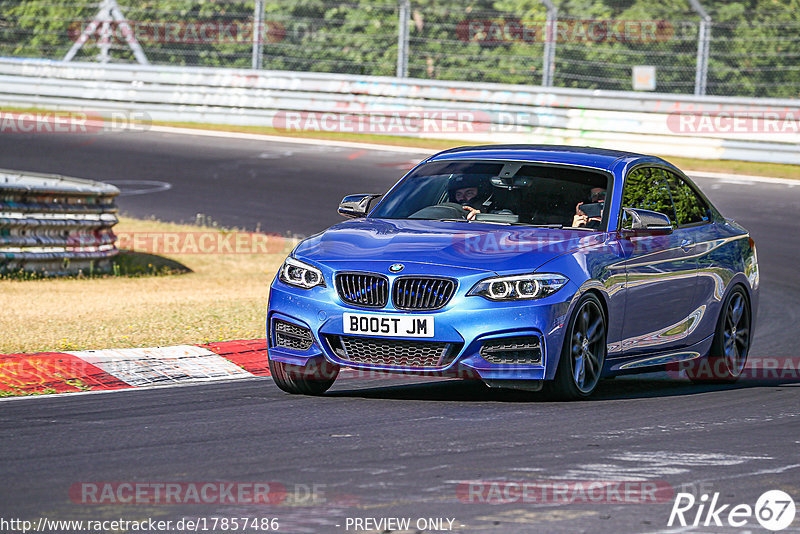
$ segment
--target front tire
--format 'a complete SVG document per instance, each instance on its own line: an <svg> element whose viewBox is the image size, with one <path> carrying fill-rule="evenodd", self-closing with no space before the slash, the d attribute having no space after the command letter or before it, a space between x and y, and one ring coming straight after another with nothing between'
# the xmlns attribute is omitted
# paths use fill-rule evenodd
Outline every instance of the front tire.
<svg viewBox="0 0 800 534"><path fill-rule="evenodd" d="M597 297L592 294L585 294L577 304L568 324L565 339L554 380L550 383L548 389L551 397L560 400L576 400L588 398L595 390L599 381L607 351L607 327L602 305Z"/></svg>
<svg viewBox="0 0 800 534"><path fill-rule="evenodd" d="M339 366L324 360L321 365L312 365L308 367L303 367L276 361L269 359L269 367L273 380L280 389L288 393L318 396L326 392L333 384L339 374Z"/></svg>
<svg viewBox="0 0 800 534"><path fill-rule="evenodd" d="M749 301L743 287L738 285L729 293L722 307L718 320L712 345L708 356L687 369L687 374L692 382L701 384L718 383L732 383L737 381L741 375L745 367L751 341L751 311Z"/></svg>

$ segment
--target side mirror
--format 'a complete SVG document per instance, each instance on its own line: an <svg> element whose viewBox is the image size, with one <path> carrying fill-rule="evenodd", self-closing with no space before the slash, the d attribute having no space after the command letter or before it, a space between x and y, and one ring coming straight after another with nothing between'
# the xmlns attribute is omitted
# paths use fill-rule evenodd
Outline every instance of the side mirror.
<svg viewBox="0 0 800 534"><path fill-rule="evenodd" d="M648 210L629 208L623 208L624 214L622 225L621 232L624 237L632 237L653 236L670 235L673 231L673 227L668 216L662 213Z"/></svg>
<svg viewBox="0 0 800 534"><path fill-rule="evenodd" d="M340 203L338 209L338 213L344 217L355 218L365 217L369 212L376 200L381 198L382 194L357 194L345 196Z"/></svg>

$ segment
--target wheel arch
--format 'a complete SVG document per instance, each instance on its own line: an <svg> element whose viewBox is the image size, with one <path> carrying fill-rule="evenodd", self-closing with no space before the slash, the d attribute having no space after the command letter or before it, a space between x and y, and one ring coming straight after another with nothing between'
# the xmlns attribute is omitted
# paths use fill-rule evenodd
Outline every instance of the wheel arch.
<svg viewBox="0 0 800 534"><path fill-rule="evenodd" d="M596 287L592 287L583 292L582 296L588 294L592 294L596 296L600 302L604 316L607 323L609 319L609 315L608 298L607 294L600 290Z"/></svg>
<svg viewBox="0 0 800 534"><path fill-rule="evenodd" d="M720 310L717 319L725 312L725 307L724 305L728 300L733 292L737 287L741 287L750 310L750 319L751 337L755 322L755 316L756 308L754 307L754 303L752 289L746 278L737 276L731 280L725 290L722 298L720 302Z"/></svg>
<svg viewBox="0 0 800 534"><path fill-rule="evenodd" d="M609 312L608 296L602 283L597 280L587 280L579 288L569 300L569 305L563 317L562 327L562 333L558 346L557 357L553 358L548 357L545 379L549 380L554 378L564 345L567 341L567 330L568 324L574 313L579 302L588 294L595 296L600 302L602 311L606 320L606 329L608 332Z"/></svg>
<svg viewBox="0 0 800 534"><path fill-rule="evenodd" d="M741 272L732 278L727 285L720 300L720 314L723 310L722 304L726 302L730 295L737 286L742 288L750 308L751 316L751 328L755 324L755 320L758 302L758 289L753 288L746 277Z"/></svg>
<svg viewBox="0 0 800 534"><path fill-rule="evenodd" d="M578 303L585 295L590 294L594 295L600 301L602 310L607 323L607 329L610 318L609 315L609 297L604 285L599 280L587 280L578 290L572 298L567 313L566 318L571 317Z"/></svg>
<svg viewBox="0 0 800 534"><path fill-rule="evenodd" d="M606 339L601 346L605 349L607 345L608 317L608 309L607 296L598 281L588 281L589 287L582 286L573 296L562 323L563 333L561 340L561 345L557 361L552 364L552 374L547 376L548 380L545 386L548 395L558 400L573 400L581 398L588 398L596 387L597 383L603 376L606 354L603 355L603 361L599 363L600 367L593 379L594 383L588 391L582 391L580 385L575 385L572 381L572 369L571 355L567 353L571 339L572 322L576 319L579 308L585 301L598 301L594 308L599 307L605 323ZM565 360L565 355L570 358Z"/></svg>

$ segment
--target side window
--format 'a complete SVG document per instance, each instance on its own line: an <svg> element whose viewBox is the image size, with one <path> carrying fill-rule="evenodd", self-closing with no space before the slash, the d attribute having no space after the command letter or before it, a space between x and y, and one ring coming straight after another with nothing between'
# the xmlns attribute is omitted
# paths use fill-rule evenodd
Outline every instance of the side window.
<svg viewBox="0 0 800 534"><path fill-rule="evenodd" d="M657 168L642 167L632 172L626 177L622 198L622 207L655 211L668 216L674 225L676 220L672 202L664 171Z"/></svg>
<svg viewBox="0 0 800 534"><path fill-rule="evenodd" d="M683 178L671 172L666 171L669 186L675 208L678 225L688 225L710 221L710 213L709 208L703 200L686 182Z"/></svg>

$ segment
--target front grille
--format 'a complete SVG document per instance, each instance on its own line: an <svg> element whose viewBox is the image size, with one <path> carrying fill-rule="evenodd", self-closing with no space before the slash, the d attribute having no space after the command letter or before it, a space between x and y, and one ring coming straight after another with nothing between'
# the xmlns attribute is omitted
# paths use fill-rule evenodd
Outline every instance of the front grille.
<svg viewBox="0 0 800 534"><path fill-rule="evenodd" d="M500 365L541 365L542 361L542 355L540 341L538 337L534 336L520 336L487 341L480 350L480 356L489 363Z"/></svg>
<svg viewBox="0 0 800 534"><path fill-rule="evenodd" d="M423 277L400 277L394 282L393 299L394 306L398 309L419 311L424 310L434 310L444 307L453 295L455 288L455 282L451 279Z"/></svg>
<svg viewBox="0 0 800 534"><path fill-rule="evenodd" d="M428 368L432 369L444 367L454 360L461 345L452 343L411 340L403 340L348 336L326 336L329 344L336 355L343 361L354 363L397 368Z"/></svg>
<svg viewBox="0 0 800 534"><path fill-rule="evenodd" d="M371 307L378 308L383 307L388 303L389 286L388 279L381 275L365 273L340 273L336 275L336 286L338 294L343 301L348 303L366 307Z"/></svg>
<svg viewBox="0 0 800 534"><path fill-rule="evenodd" d="M307 350L313 345L313 338L310 329L281 320L273 319L273 333L276 346L303 351Z"/></svg>

